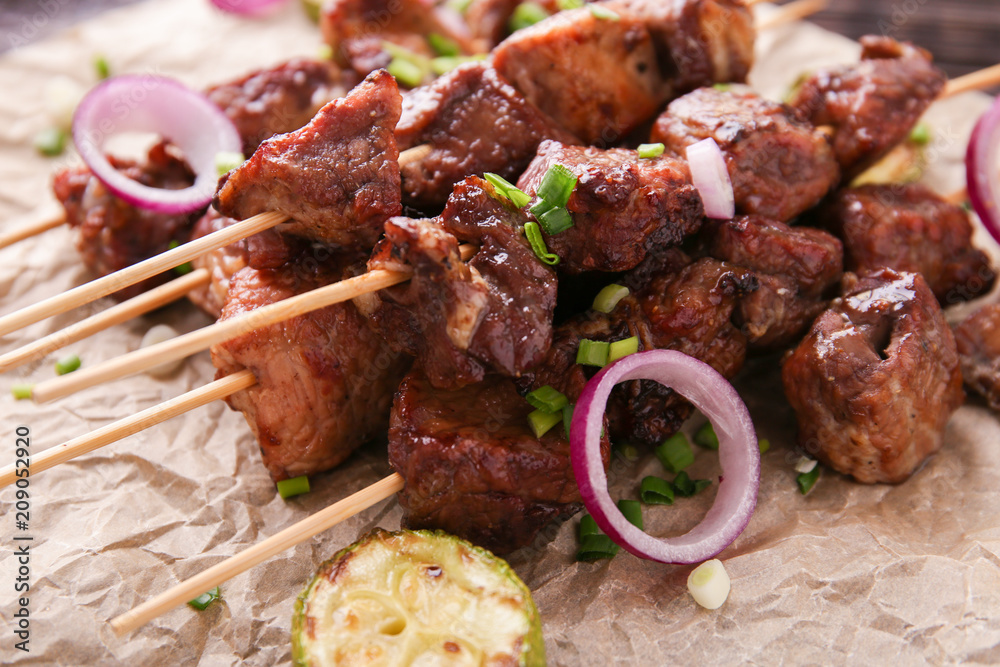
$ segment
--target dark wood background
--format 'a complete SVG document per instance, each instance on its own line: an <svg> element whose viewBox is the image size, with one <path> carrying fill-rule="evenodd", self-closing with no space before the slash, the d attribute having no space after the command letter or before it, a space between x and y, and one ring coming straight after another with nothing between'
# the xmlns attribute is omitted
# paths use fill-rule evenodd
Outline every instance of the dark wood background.
<svg viewBox="0 0 1000 667"><path fill-rule="evenodd" d="M855 38L868 33L885 34L913 41L933 52L940 65L953 77L1000 62L1000 0L829 0L829 8L811 19L824 27ZM32 41L59 29L112 8L134 3L139 0L0 0L0 52L10 49L28 34Z"/></svg>

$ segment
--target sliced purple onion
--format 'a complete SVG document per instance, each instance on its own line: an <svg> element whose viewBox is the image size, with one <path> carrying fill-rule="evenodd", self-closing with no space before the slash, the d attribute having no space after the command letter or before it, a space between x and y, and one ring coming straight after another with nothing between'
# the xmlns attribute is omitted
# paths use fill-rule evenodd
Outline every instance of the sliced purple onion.
<svg viewBox="0 0 1000 667"><path fill-rule="evenodd" d="M108 79L89 92L78 106L73 121L73 138L80 155L97 178L115 195L132 205L166 214L188 213L206 206L215 194L218 178L214 159L219 152L241 152L241 140L237 130L227 116L204 96L169 78L149 75L127 75ZM149 187L127 177L112 166L102 150L109 136L127 132L153 133L167 139L182 151L185 159L196 175L195 183L189 188L174 190Z"/></svg>
<svg viewBox="0 0 1000 667"><path fill-rule="evenodd" d="M734 541L745 529L755 508L760 475L760 456L754 429L746 407L733 387L711 366L680 352L669 350L652 350L630 355L606 367L589 381L576 404L570 434L572 465L584 504L602 530L615 542L636 556L661 562L687 564L703 562L716 556ZM670 387L693 403L711 422L719 440L719 456L722 473L716 498L705 518L694 528L682 536L664 539L653 537L630 523L622 514L608 492L607 479L601 455L600 440L605 410L610 393L617 383L637 379L653 380Z"/></svg>
<svg viewBox="0 0 1000 667"><path fill-rule="evenodd" d="M221 10L242 15L252 16L262 14L288 0L211 0L212 4Z"/></svg>
<svg viewBox="0 0 1000 667"><path fill-rule="evenodd" d="M732 219L735 215L734 191L722 151L711 137L686 147L686 154L694 185L702 199L706 216L715 219Z"/></svg>
<svg viewBox="0 0 1000 667"><path fill-rule="evenodd" d="M1000 244L1000 98L991 107L978 122L973 132L966 155L967 182L970 199L974 209L994 239Z"/></svg>

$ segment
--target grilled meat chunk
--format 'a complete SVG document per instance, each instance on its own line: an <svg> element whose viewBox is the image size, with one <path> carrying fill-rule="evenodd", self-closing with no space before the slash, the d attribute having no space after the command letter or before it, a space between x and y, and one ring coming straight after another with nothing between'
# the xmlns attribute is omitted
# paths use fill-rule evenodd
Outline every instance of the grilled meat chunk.
<svg viewBox="0 0 1000 667"><path fill-rule="evenodd" d="M191 262L194 267L207 269L210 274L210 281L208 285L196 289L188 294L188 298L197 306L215 319L219 319L228 300L230 281L236 273L247 265L247 239L207 253L196 258ZM209 209L206 213L195 225L191 240L197 239L225 228L237 222L220 214L213 209Z"/></svg>
<svg viewBox="0 0 1000 667"><path fill-rule="evenodd" d="M908 136L922 115L947 84L945 74L932 65L932 59L929 53L908 43L900 43L888 37L867 36L860 39L863 47L862 61L857 64L820 70L806 80L793 97L790 105L816 126L833 126L833 150L847 178L852 178L874 164Z"/></svg>
<svg viewBox="0 0 1000 667"><path fill-rule="evenodd" d="M834 469L864 483L896 483L906 480L930 455L940 449L946 422L964 400L961 371L954 337L931 290L920 275L883 269L858 278L845 279L845 294L817 319L808 335L783 363L784 392L797 414L800 446Z"/></svg>
<svg viewBox="0 0 1000 667"><path fill-rule="evenodd" d="M982 308L974 313L953 330L955 337L965 384L984 397L992 409L1000 411L1000 305L992 304Z"/></svg>
<svg viewBox="0 0 1000 667"><path fill-rule="evenodd" d="M430 382L438 388L455 388L482 380L489 371L516 377L540 361L551 343L553 313L556 297L556 273L537 259L520 230L526 218L522 212L497 199L492 186L475 176L458 185L440 220L413 220L397 217L386 224L386 237L376 248L368 269L413 270L413 276L406 284L382 290L376 299L362 300L362 309L371 317L377 330L397 349L404 350L419 358ZM460 260L459 241L475 244L480 248L467 263Z"/></svg>
<svg viewBox="0 0 1000 667"><path fill-rule="evenodd" d="M510 25L516 9L526 0L471 0L462 13L464 19L468 27L471 37L475 40L478 50L482 52L490 51L503 41L512 32ZM557 0L542 0L535 3L552 15L562 10Z"/></svg>
<svg viewBox="0 0 1000 667"><path fill-rule="evenodd" d="M242 220L263 212L275 211L287 214L292 220L283 231L313 240L354 249L370 249L381 234L383 224L388 218L401 212L398 152L392 131L399 119L401 100L395 81L386 71L372 74L346 97L326 104L309 124L297 131L266 140L248 161L222 178L214 205L224 215Z"/></svg>
<svg viewBox="0 0 1000 667"><path fill-rule="evenodd" d="M218 379L247 368L257 377L257 384L228 398L231 408L242 411L259 442L264 464L275 481L328 470L345 460L358 446L385 431L393 393L411 362L407 357L393 351L367 326L367 321L351 303L340 303L255 331L211 348ZM221 321L336 281L363 270L364 262L348 263L340 271L334 268L340 262L334 259L314 273L291 264L276 270L242 269L232 277L228 301L222 312Z"/></svg>
<svg viewBox="0 0 1000 667"><path fill-rule="evenodd" d="M578 177L578 183L567 205L575 223L571 229L545 238L548 248L561 257L560 270L570 273L589 271L626 271L638 265L651 251L678 244L699 229L703 218L703 209L699 195L691 183L687 164L671 158L640 159L635 151L623 149L604 150L566 145L555 141L541 143L536 157L517 183L528 194L535 194L545 174L555 164L563 165Z"/></svg>
<svg viewBox="0 0 1000 667"><path fill-rule="evenodd" d="M227 115L236 127L243 141L243 155L251 155L263 141L276 135L297 130L309 122L320 108L330 101L346 94L347 90L339 70L333 63L297 58L271 68L252 72L234 81L211 87L206 92L207 97Z"/></svg>
<svg viewBox="0 0 1000 667"><path fill-rule="evenodd" d="M85 266L98 276L105 276L162 253L169 249L172 242L185 243L190 237L191 231L202 212L178 215L163 214L132 206L109 192L86 166L63 168L56 174L53 185L54 194L65 209L67 222L78 231L76 244ZM184 189L194 184L194 175L181 159L173 155L167 145L160 143L151 149L145 164L109 156L110 163L126 176L147 186L168 189ZM111 296L118 300L126 300L166 282L175 274L166 272L122 289Z"/></svg>
<svg viewBox="0 0 1000 667"><path fill-rule="evenodd" d="M470 174L496 173L514 182L535 156L539 144L546 139L556 139L568 144L580 143L526 100L486 62L476 62L461 66L427 86L415 90L404 98L402 115L395 134L401 151L424 145L432 148L430 154L418 161L403 166L401 171L404 202L420 210L436 212L445 204L454 186Z"/></svg>
<svg viewBox="0 0 1000 667"><path fill-rule="evenodd" d="M555 518L574 514L580 507L580 495L572 473L569 444L562 426L555 427L538 440L530 430L527 415L534 409L516 391L512 379L495 375L459 390L438 390L417 368L403 382L394 400L389 433L389 461L407 482L398 499L406 514L403 521L408 527L441 529L502 554L530 544L542 527ZM605 439L603 449L606 461L611 444Z"/></svg>
<svg viewBox="0 0 1000 667"><path fill-rule="evenodd" d="M889 185L872 185L840 190L825 204L820 214L821 223L844 241L846 268L859 274L886 267L900 271L921 273L942 305L950 305L988 293L995 282L996 275L987 255L971 245L973 229L967 214L961 207L948 203L920 184L893 184Z"/></svg>
<svg viewBox="0 0 1000 667"><path fill-rule="evenodd" d="M813 207L836 186L840 178L839 166L825 136L803 121L788 106L764 99L743 88L721 91L714 88L701 88L673 101L657 121L652 133L652 141L665 144L672 153L684 158L687 146L711 137L722 149L733 186L738 213L759 215L782 221L788 221Z"/></svg>

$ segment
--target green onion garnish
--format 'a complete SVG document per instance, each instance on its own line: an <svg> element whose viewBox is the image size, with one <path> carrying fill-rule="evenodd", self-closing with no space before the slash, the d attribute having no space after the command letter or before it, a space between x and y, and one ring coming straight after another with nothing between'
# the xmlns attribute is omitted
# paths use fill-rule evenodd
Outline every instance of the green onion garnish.
<svg viewBox="0 0 1000 667"><path fill-rule="evenodd" d="M569 404L563 408L562 413L564 429L567 439L570 437L571 425L575 405Z"/></svg>
<svg viewBox="0 0 1000 667"><path fill-rule="evenodd" d="M217 586L207 592L188 602L187 604L201 611L205 610L212 602L221 598L221 592L218 586Z"/></svg>
<svg viewBox="0 0 1000 667"><path fill-rule="evenodd" d="M665 145L662 143L656 143L654 144L642 144L638 147L637 151L640 159L651 159L659 157L663 155L665 151Z"/></svg>
<svg viewBox="0 0 1000 667"><path fill-rule="evenodd" d="M245 161L242 153L231 151L222 151L215 154L215 164L217 173L220 177L242 165Z"/></svg>
<svg viewBox="0 0 1000 667"><path fill-rule="evenodd" d="M401 84L409 88L415 88L421 85L425 76L425 71L412 61L397 57L394 57L386 68L389 73Z"/></svg>
<svg viewBox="0 0 1000 667"><path fill-rule="evenodd" d="M24 400L32 398L33 384L25 383L14 384L11 391L13 396L16 400Z"/></svg>
<svg viewBox="0 0 1000 667"><path fill-rule="evenodd" d="M540 439L542 437L557 424L563 421L562 412L552 413L540 409L536 409L528 415L529 424L536 437Z"/></svg>
<svg viewBox="0 0 1000 667"><path fill-rule="evenodd" d="M542 6L534 2L523 2L517 6L510 19L509 26L511 32L515 32L521 29L529 27L549 17L549 12Z"/></svg>
<svg viewBox="0 0 1000 667"><path fill-rule="evenodd" d="M552 266L557 265L561 259L556 254L548 252L539 224L535 222L530 221L524 224L524 231L527 239L533 251L540 260L545 263Z"/></svg>
<svg viewBox="0 0 1000 667"><path fill-rule="evenodd" d="M67 136L65 132L58 128L52 127L41 131L34 137L33 144L36 150L41 154L48 157L54 157L60 155L64 152L66 143Z"/></svg>
<svg viewBox="0 0 1000 667"><path fill-rule="evenodd" d="M295 496L304 494L310 492L310 486L308 476L303 475L298 477L280 481L276 484L278 492L282 499L287 499Z"/></svg>
<svg viewBox="0 0 1000 667"><path fill-rule="evenodd" d="M594 300L592 307L595 310L602 313L611 313L622 298L629 295L629 289L624 286L616 284L612 284L603 288L597 295Z"/></svg>
<svg viewBox="0 0 1000 667"><path fill-rule="evenodd" d="M331 61L333 58L333 51L332 47L328 44L321 44L317 49L316 55L319 61Z"/></svg>
<svg viewBox="0 0 1000 667"><path fill-rule="evenodd" d="M498 194L506 198L510 201L518 208L523 208L531 201L531 197L511 183L502 177L494 173L484 173L484 179L494 186Z"/></svg>
<svg viewBox="0 0 1000 667"><path fill-rule="evenodd" d="M731 90L733 84L727 83L717 83L713 85L713 88L721 92L727 92Z"/></svg>
<svg viewBox="0 0 1000 667"><path fill-rule="evenodd" d="M568 398L563 394L549 385L544 386L529 393L525 397L529 404L538 409L550 413L561 413L564 407L569 405Z"/></svg>
<svg viewBox="0 0 1000 667"><path fill-rule="evenodd" d="M620 17L618 14L604 6L595 4L588 4L589 8L593 16L598 19L603 20L619 21Z"/></svg>
<svg viewBox="0 0 1000 667"><path fill-rule="evenodd" d="M931 139L931 127L925 122L921 122L913 129L909 136L909 141L914 144L921 146L927 145Z"/></svg>
<svg viewBox="0 0 1000 667"><path fill-rule="evenodd" d="M185 275L193 271L193 267L190 261L173 268L173 271L179 275ZM169 241L168 250L172 250L182 245L176 239Z"/></svg>
<svg viewBox="0 0 1000 667"><path fill-rule="evenodd" d="M677 433L665 441L655 449L655 453L667 471L677 473L689 466L694 462L694 455L689 444L686 436L682 433Z"/></svg>
<svg viewBox="0 0 1000 667"><path fill-rule="evenodd" d="M653 476L647 476L642 480L640 488L640 495L643 503L654 505L671 505L674 501L674 491L670 482L664 479Z"/></svg>
<svg viewBox="0 0 1000 667"><path fill-rule="evenodd" d="M711 422L707 422L697 430L693 438L695 443L704 448L717 451L719 448L719 441Z"/></svg>
<svg viewBox="0 0 1000 667"><path fill-rule="evenodd" d="M550 208L540 214L536 214L537 221L547 234L552 235L558 234L573 227L573 222L572 217L568 210L564 208ZM533 206L532 212L535 213Z"/></svg>
<svg viewBox="0 0 1000 667"><path fill-rule="evenodd" d="M577 364L601 367L607 365L610 352L610 345L608 342L594 341L587 339L581 339L576 360Z"/></svg>
<svg viewBox="0 0 1000 667"><path fill-rule="evenodd" d="M810 472L799 474L796 479L801 495L807 495L816 483L820 475L820 466L816 465Z"/></svg>
<svg viewBox="0 0 1000 667"><path fill-rule="evenodd" d="M431 70L438 75L444 75L460 66L469 62L474 62L484 60L488 54L478 54L470 56L443 56L432 59L430 63Z"/></svg>
<svg viewBox="0 0 1000 667"><path fill-rule="evenodd" d="M609 559L614 557L621 548L606 535L600 534L583 536L580 541L580 545L577 555L577 559L581 561L590 562L602 559Z"/></svg>
<svg viewBox="0 0 1000 667"><path fill-rule="evenodd" d="M575 9L582 8L585 4L584 0L557 0L557 7L562 11Z"/></svg>
<svg viewBox="0 0 1000 667"><path fill-rule="evenodd" d="M672 483L675 494L682 497L690 497L698 493L712 484L709 480L698 479L694 480L690 478L686 471L681 471L676 476Z"/></svg>
<svg viewBox="0 0 1000 667"><path fill-rule="evenodd" d="M109 63L103 55L98 54L95 57L93 62L98 79L104 80L110 77L111 73Z"/></svg>
<svg viewBox="0 0 1000 667"><path fill-rule="evenodd" d="M554 207L565 207L568 203L573 191L577 185L578 179L568 168L560 164L552 164L543 177L537 191L537 196Z"/></svg>
<svg viewBox="0 0 1000 667"><path fill-rule="evenodd" d="M597 535L601 534L596 522L590 514L585 514L581 519L578 530L578 534L581 539L590 535Z"/></svg>
<svg viewBox="0 0 1000 667"><path fill-rule="evenodd" d="M453 40L443 35L436 33L431 33L426 38L430 46L438 56L457 56L461 54L460 46Z"/></svg>
<svg viewBox="0 0 1000 667"><path fill-rule="evenodd" d="M770 448L770 443L768 439L760 439L758 443L759 451L762 454L766 453Z"/></svg>
<svg viewBox="0 0 1000 667"><path fill-rule="evenodd" d="M631 444L627 443L623 444L617 444L613 445L613 450L616 455L623 458L628 461L631 462L638 460L639 456L638 448Z"/></svg>
<svg viewBox="0 0 1000 667"><path fill-rule="evenodd" d="M619 509L627 520L639 529L643 529L643 521L640 501L634 500L622 499L617 502Z"/></svg>
<svg viewBox="0 0 1000 667"><path fill-rule="evenodd" d="M638 352L639 344L639 338L633 335L632 337L610 343L608 364L627 356Z"/></svg>
<svg viewBox="0 0 1000 667"><path fill-rule="evenodd" d="M467 11L471 4L472 4L473 0L448 0L447 6L459 14L464 15Z"/></svg>
<svg viewBox="0 0 1000 667"><path fill-rule="evenodd" d="M63 358L58 361L55 366L55 369L58 375L64 375L73 372L81 367L81 360L78 355L74 354Z"/></svg>

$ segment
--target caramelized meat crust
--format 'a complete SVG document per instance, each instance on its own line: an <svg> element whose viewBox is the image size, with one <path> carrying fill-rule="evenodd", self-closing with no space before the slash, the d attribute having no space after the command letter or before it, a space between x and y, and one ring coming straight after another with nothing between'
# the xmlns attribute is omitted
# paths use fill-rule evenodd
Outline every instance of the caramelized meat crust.
<svg viewBox="0 0 1000 667"><path fill-rule="evenodd" d="M979 309L954 329L955 338L965 384L984 397L991 408L1000 411L1000 305L992 304Z"/></svg>

